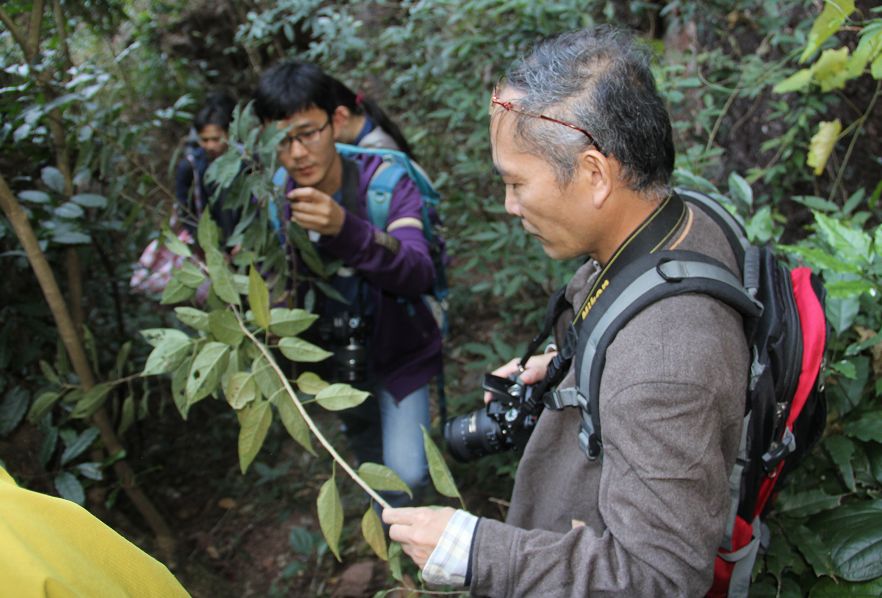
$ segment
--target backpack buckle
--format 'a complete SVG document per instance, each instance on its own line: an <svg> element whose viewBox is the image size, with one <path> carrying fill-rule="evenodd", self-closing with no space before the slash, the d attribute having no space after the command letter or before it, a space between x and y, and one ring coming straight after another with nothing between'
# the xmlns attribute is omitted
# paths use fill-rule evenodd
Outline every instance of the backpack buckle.
<svg viewBox="0 0 882 598"><path fill-rule="evenodd" d="M656 272L661 278L667 282L680 282L689 275L684 263L680 261L668 259L661 259L656 266Z"/></svg>
<svg viewBox="0 0 882 598"><path fill-rule="evenodd" d="M774 442L769 451L762 456L762 461L765 471L774 477L775 474L774 469L781 461L796 450L796 440L790 428L785 427L784 433L780 442Z"/></svg>

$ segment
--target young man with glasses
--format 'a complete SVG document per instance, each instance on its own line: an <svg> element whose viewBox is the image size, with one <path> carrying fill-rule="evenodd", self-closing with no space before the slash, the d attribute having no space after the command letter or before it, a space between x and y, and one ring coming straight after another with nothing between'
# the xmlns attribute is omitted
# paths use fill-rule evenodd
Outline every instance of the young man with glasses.
<svg viewBox="0 0 882 598"><path fill-rule="evenodd" d="M338 301L318 291L316 309L326 348L338 351L337 359L328 375L371 392L371 398L360 406L341 413L350 442L359 461L383 463L393 469L416 494L428 483L428 471L420 426L430 426L428 382L441 371L441 333L421 295L430 292L435 275L429 247L422 231L420 194L410 179L404 176L392 192L385 231L374 226L367 217L366 198L369 182L383 161L380 157L365 155L352 160L341 157L335 146L335 137L346 119L333 90L333 80L314 64L287 61L272 68L261 77L255 96L255 111L263 123L287 131L278 148L278 158L288 175L284 190L289 201L286 217L307 231L326 263L336 259L343 263L329 283L347 302ZM360 346L355 364L339 358L352 344L353 337ZM391 493L386 498L394 505L408 502L405 493Z"/></svg>
<svg viewBox="0 0 882 598"><path fill-rule="evenodd" d="M422 569L428 583L464 586L479 596L702 596L711 585L717 548L722 541L730 499L728 481L738 451L748 371L748 354L740 314L709 295L685 294L656 301L627 322L609 346L600 379L599 408L603 429L602 455L590 458L580 436L585 413L581 405L542 412L521 457L506 523L476 517L462 510L421 508L386 509L383 516L391 535ZM557 321L555 339L562 348L570 324L584 316L629 258L664 248L696 251L739 271L724 234L703 212L687 206L669 186L675 158L670 121L649 67L649 51L626 32L600 26L546 40L511 68L490 100L490 133L494 163L505 185L505 207L554 259L590 258L572 277L564 294L567 308ZM516 360L494 372L503 376L518 375L527 385L542 381L555 352L531 358L520 372ZM557 389L585 396L584 380L569 369Z"/></svg>

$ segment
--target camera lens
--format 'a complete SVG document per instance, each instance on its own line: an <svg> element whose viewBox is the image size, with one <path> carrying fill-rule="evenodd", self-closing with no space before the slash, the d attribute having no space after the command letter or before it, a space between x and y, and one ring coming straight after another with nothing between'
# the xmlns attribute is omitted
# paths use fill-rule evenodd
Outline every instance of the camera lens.
<svg viewBox="0 0 882 598"><path fill-rule="evenodd" d="M491 454L499 452L505 448L499 424L489 416L486 409L480 409L469 414L456 417L445 423L444 436L451 454L457 461L466 462Z"/></svg>

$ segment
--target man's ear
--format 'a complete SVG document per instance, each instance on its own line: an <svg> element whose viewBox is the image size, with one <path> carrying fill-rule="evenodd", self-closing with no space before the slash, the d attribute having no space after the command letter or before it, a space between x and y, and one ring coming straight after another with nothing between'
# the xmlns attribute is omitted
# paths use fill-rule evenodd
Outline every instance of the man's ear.
<svg viewBox="0 0 882 598"><path fill-rule="evenodd" d="M591 147L580 154L579 161L579 176L590 194L594 209L601 209L613 190L616 174L616 165L612 163L610 159L595 148Z"/></svg>
<svg viewBox="0 0 882 598"><path fill-rule="evenodd" d="M331 117L335 132L343 130L350 120L352 114L348 108L342 105L336 107Z"/></svg>

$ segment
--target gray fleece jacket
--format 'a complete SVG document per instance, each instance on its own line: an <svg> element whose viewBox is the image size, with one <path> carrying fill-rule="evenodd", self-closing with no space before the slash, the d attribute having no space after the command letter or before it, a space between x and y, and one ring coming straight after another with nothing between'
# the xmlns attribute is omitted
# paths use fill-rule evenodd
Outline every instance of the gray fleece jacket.
<svg viewBox="0 0 882 598"><path fill-rule="evenodd" d="M600 418L603 426L604 458L591 463L581 451L577 440L580 418L578 410L544 411L525 449L518 471L506 523L481 519L471 553L471 590L474 595L500 597L703 596L711 585L715 552L722 538L728 507L728 476L737 455L749 361L740 315L724 304L703 295L684 295L658 301L633 318L609 346L600 386ZM690 217L671 243L678 248L701 252L736 267L724 234L700 210L690 207ZM598 272L594 261L577 271L566 292L571 304L580 305ZM572 371L561 386L574 385Z"/></svg>

